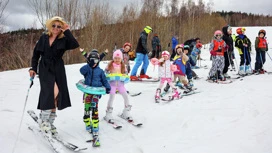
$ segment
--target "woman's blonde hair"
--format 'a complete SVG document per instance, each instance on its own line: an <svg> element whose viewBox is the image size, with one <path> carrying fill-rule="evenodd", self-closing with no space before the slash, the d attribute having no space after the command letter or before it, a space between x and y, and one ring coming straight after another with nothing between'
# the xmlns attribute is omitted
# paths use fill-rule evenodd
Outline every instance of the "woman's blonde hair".
<svg viewBox="0 0 272 153"><path fill-rule="evenodd" d="M55 16L50 19L46 21L46 27L48 30L47 34L50 36L48 37L52 36L52 31L51 33L53 23L58 22L60 23L62 27L63 27L66 23L62 18L58 16ZM64 37L64 35L62 30L58 36L58 40L59 39Z"/></svg>

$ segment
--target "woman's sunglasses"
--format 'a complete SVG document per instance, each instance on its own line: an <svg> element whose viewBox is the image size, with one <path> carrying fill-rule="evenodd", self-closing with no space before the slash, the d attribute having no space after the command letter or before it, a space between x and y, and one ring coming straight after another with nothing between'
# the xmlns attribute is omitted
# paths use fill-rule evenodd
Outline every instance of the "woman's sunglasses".
<svg viewBox="0 0 272 153"><path fill-rule="evenodd" d="M59 30L61 27L62 26L58 25L53 24L52 27L55 28L57 27Z"/></svg>

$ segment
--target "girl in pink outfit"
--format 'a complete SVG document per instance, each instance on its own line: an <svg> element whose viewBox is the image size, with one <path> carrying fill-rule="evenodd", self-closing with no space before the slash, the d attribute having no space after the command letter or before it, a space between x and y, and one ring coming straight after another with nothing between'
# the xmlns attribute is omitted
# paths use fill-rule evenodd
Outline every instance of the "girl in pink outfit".
<svg viewBox="0 0 272 153"><path fill-rule="evenodd" d="M155 98L156 102L159 102L161 90L165 82L167 82L170 86L172 88L173 92L172 98L179 97L179 92L178 94L177 87L176 89L172 82L173 72L176 68L175 66L171 64L170 57L170 53L167 51L163 51L161 56L163 57L159 60L159 70L160 84L158 89L157 87Z"/></svg>
<svg viewBox="0 0 272 153"><path fill-rule="evenodd" d="M112 112L113 110L112 104L116 94L116 89L121 94L124 100L124 107L125 107L121 116L122 117L128 120L132 120L132 118L130 114L130 111L132 106L130 105L127 92L124 86L124 82L123 82L119 80L109 81L111 87L110 96L108 102L106 113L106 115L104 118L105 120L109 122L113 122ZM124 62L123 61L123 53L118 48L113 54L113 59L108 65L105 70L107 74L108 73L114 73L126 75L127 74Z"/></svg>

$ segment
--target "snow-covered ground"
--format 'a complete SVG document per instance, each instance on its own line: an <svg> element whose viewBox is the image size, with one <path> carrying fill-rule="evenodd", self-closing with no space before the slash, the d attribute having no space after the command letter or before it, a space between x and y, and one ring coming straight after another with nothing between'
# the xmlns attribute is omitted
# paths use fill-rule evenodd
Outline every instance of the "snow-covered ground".
<svg viewBox="0 0 272 153"><path fill-rule="evenodd" d="M201 69L195 70L198 75L204 79L193 81L195 85L201 93L185 97L179 100L168 102L154 103L154 95L159 83L136 83L132 82L126 85L127 89L131 92L143 92L140 96L129 98L132 105L132 114L134 118L143 121L143 126L139 128L132 126L116 116L121 113L124 104L121 96L117 94L114 104L114 114L117 120L122 123L123 128L118 130L114 129L103 120L108 99L108 95L103 96L99 103L100 131L100 138L101 146L98 148L94 148L89 144L85 142L89 136L85 131L83 120L83 112L82 93L76 88L75 83L79 80L83 78L79 72L80 68L83 64L67 65L66 69L70 94L73 107L57 112L58 117L55 122L61 137L82 147L88 147L88 150L81 152L110 153L215 153L272 153L272 111L272 97L271 88L272 74L256 75L245 77L243 81L237 80L230 84L216 84L208 83L205 79L208 75L209 69ZM17 145L15 143L25 102L29 81L28 69L21 69L19 70L0 72L0 153L11 153L15 147L15 153L51 153L52 149L48 145L42 138L36 136L28 129L28 125L35 125L34 121L30 118L26 112L24 114ZM35 78L33 87L31 88L25 110L31 109L39 113L36 109L40 90L39 79ZM261 27L247 27L246 33L254 44L258 31ZM207 65L210 69L209 51L203 48L201 66ZM272 62L267 55L267 61L264 67L268 71L272 72ZM155 77L157 76L157 69L150 65L148 70L148 74ZM262 27L266 30L268 39L272 39L272 27ZM253 60L252 66L254 67L255 57L255 50L251 55ZM236 76L236 72L229 71L229 75ZM104 68L107 65L101 61L100 67ZM237 54L237 63L239 63L239 57ZM268 54L272 55L272 51L269 50ZM65 149L65 153L70 151Z"/></svg>

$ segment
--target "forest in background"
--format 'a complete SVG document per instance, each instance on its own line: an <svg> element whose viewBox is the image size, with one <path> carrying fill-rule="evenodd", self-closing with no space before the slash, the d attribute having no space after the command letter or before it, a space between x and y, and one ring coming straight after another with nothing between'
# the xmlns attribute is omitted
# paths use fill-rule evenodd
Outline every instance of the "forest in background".
<svg viewBox="0 0 272 153"><path fill-rule="evenodd" d="M148 48L151 52L151 40L154 33L158 33L163 50L170 50L167 43L171 43L171 39L174 34L179 37L179 43L182 43L188 39L197 37L201 38L202 43L207 43L211 41L215 30L221 30L223 26L227 25L234 26L272 26L272 16L238 12L224 12L226 11L216 12L212 11L212 4L203 2L203 0L183 0L180 4L180 0L172 0L167 3L163 0L142 0L141 4L137 3L132 3L125 6L120 10L114 10L109 3L103 3L92 0L85 1L81 0L76 1L72 0L48 0L44 1L36 0L28 0L31 7L36 13L40 23L44 26L46 20L54 16L61 16L68 22L71 27L72 32L78 41L81 47L88 51L95 48L101 52L108 48L111 51L105 60L111 59L113 50L116 44L119 49L125 42L129 42L133 45L132 49L136 48L137 43L140 34L145 26L149 25L153 28L153 32L148 36ZM45 32L45 27L41 29L33 28L27 29L22 29L15 31L0 34L0 71L29 67L34 47L42 33ZM83 63L85 60L80 53L79 49L77 49L66 52L63 58L66 64Z"/></svg>

